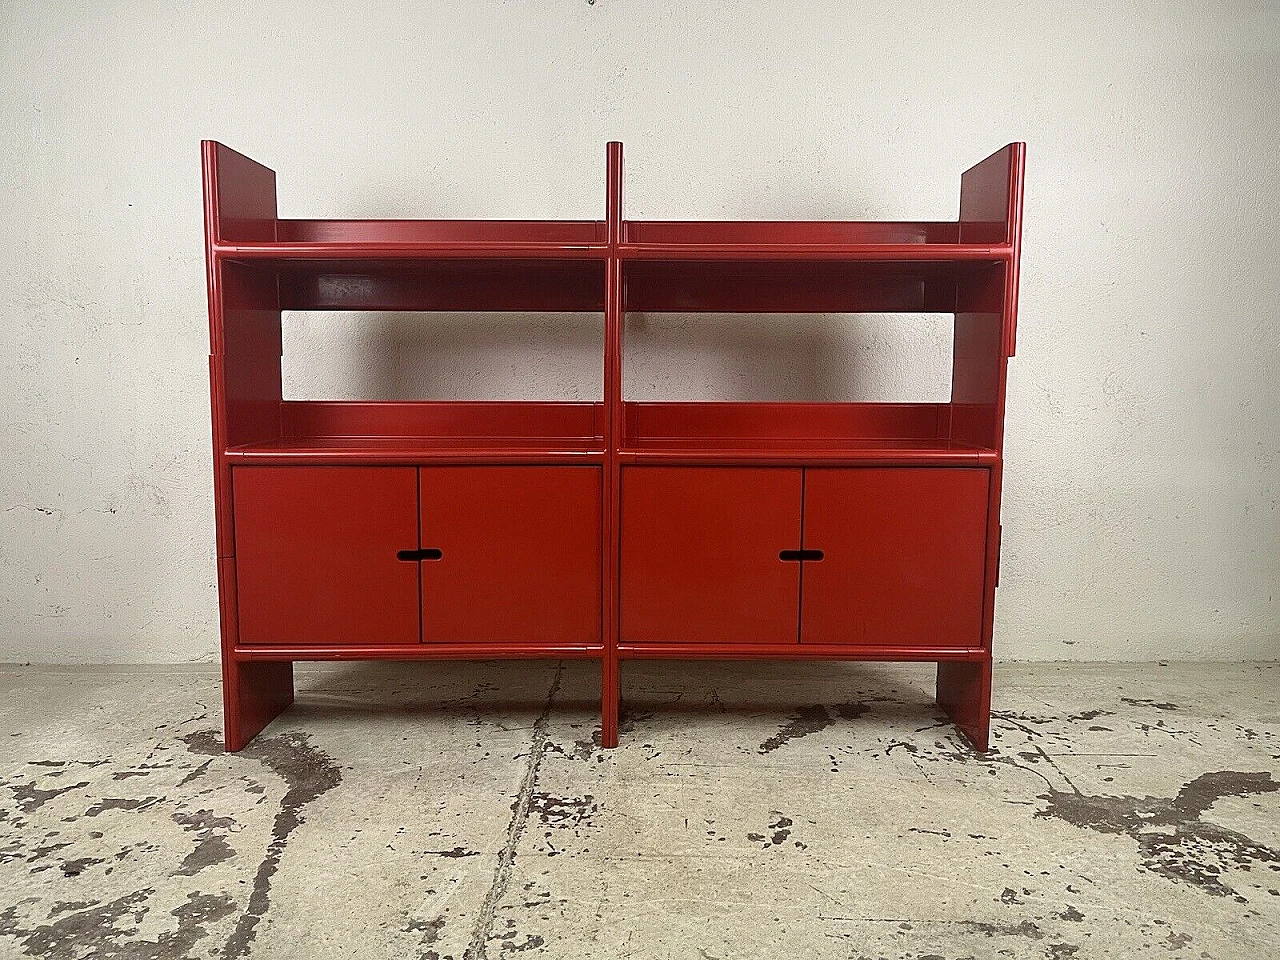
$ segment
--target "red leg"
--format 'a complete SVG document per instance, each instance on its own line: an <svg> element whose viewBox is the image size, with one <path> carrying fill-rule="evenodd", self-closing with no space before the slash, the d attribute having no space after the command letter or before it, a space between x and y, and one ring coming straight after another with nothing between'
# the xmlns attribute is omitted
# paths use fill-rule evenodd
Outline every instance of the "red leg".
<svg viewBox="0 0 1280 960"><path fill-rule="evenodd" d="M219 589L221 622L224 737L225 749L232 752L241 750L268 724L294 701L293 662L246 662L235 659L234 651L238 628L237 618L235 558L224 558L219 561Z"/></svg>
<svg viewBox="0 0 1280 960"><path fill-rule="evenodd" d="M248 744L260 731L294 701L293 664L289 662L240 662L225 660L223 672L225 749L232 752L238 751Z"/></svg>
<svg viewBox="0 0 1280 960"><path fill-rule="evenodd" d="M979 662L938 662L936 699L938 704L946 712L975 750L985 753L988 749L989 738L992 670L990 660Z"/></svg>
<svg viewBox="0 0 1280 960"><path fill-rule="evenodd" d="M615 748L618 744L618 729L620 698L619 662L616 654L607 650L602 660L602 722L601 745L605 748Z"/></svg>

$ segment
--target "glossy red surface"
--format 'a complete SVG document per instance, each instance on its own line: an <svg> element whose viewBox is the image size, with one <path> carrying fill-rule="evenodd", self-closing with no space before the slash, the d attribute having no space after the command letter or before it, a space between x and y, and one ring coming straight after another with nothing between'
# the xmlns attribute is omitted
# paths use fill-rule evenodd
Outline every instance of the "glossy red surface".
<svg viewBox="0 0 1280 960"><path fill-rule="evenodd" d="M420 561L423 643L599 644L601 629L600 523L601 471L595 467L560 467L453 466L420 469L420 546L442 550L441 559Z"/></svg>
<svg viewBox="0 0 1280 960"><path fill-rule="evenodd" d="M823 551L822 561L802 563L801 642L831 645L980 648L985 568L989 470L977 469L907 468L823 468L805 470L803 546Z"/></svg>
<svg viewBox="0 0 1280 960"><path fill-rule="evenodd" d="M469 657L599 657L602 662L602 744L616 744L620 658L685 656L937 660L939 702L979 749L987 744L1007 363L1015 346L1024 145L1011 144L964 173L956 222L704 222L624 220L622 146L607 146L605 217L590 221L279 220L273 172L217 143L203 144L210 329L210 370L226 743L237 750L292 701L292 660ZM623 403L623 319L627 311L832 312L941 312L955 315L952 397L943 404L735 404ZM385 403L282 400L280 310L603 311L603 397L599 403ZM420 505L424 524L449 545L439 561L401 561L381 575L386 549L406 522L418 548L418 467L438 498ZM332 616L297 598L316 586L359 593ZM776 551L799 548L801 503L806 547L818 536L829 543L822 560L780 560ZM527 544L552 542L553 517L558 540L537 569ZM787 533L767 563L756 555L763 541ZM983 475L985 493L952 477ZM386 622L368 612L390 598Z"/></svg>
<svg viewBox="0 0 1280 960"><path fill-rule="evenodd" d="M419 642L417 567L397 560L397 551L418 547L416 470L396 467L239 467L232 470L240 645L305 643L347 645Z"/></svg>
<svg viewBox="0 0 1280 960"><path fill-rule="evenodd" d="M784 468L682 468L636 467L622 471L621 581L621 643L636 644L650 642L748 644L797 642L800 563L780 560L779 552L801 546L801 470Z"/></svg>

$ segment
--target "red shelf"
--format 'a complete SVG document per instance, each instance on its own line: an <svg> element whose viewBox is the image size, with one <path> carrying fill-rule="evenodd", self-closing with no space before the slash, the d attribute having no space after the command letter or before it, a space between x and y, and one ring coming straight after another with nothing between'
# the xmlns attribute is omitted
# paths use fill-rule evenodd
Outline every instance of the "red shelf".
<svg viewBox="0 0 1280 960"><path fill-rule="evenodd" d="M281 404L281 437L231 446L225 452L229 460L240 463L307 463L311 464L448 462L453 463L600 463L606 450L602 433L603 404L571 402L380 402L358 401L286 401Z"/></svg>
<svg viewBox="0 0 1280 960"><path fill-rule="evenodd" d="M560 438L483 437L434 438L335 437L286 438L278 441L229 447L225 454L231 463L248 464L415 464L428 462L451 463L564 463L597 464L602 463L605 454L601 440L577 441Z"/></svg>
<svg viewBox="0 0 1280 960"><path fill-rule="evenodd" d="M605 650L602 644L541 644L496 642L492 643L424 643L416 644L351 646L297 645L239 646L233 649L234 659L244 662L343 661L380 659L405 661L439 659L471 660L545 658L584 659L600 658Z"/></svg>
<svg viewBox="0 0 1280 960"><path fill-rule="evenodd" d="M269 237L237 238L219 237L212 246L214 254L230 260L327 261L373 262L399 260L476 259L506 258L521 259L603 259L607 248L604 221L442 221L369 220L275 220Z"/></svg>
<svg viewBox="0 0 1280 960"><path fill-rule="evenodd" d="M967 226L963 237L958 223L839 221L756 221L746 222L678 221L626 221L619 256L633 260L787 261L798 260L883 261L906 263L940 261L960 262L975 261L997 262L1011 257L1013 248L1006 242L1005 223Z"/></svg>
<svg viewBox="0 0 1280 960"><path fill-rule="evenodd" d="M996 451L957 442L946 441L831 439L798 439L770 438L746 443L735 440L714 439L709 441L649 440L632 443L619 450L618 457L625 463L696 464L700 463L818 465L844 464L987 466L999 458Z"/></svg>
<svg viewBox="0 0 1280 960"><path fill-rule="evenodd" d="M671 642L667 643L635 643L619 642L618 656L630 659L776 659L798 660L811 659L836 660L871 660L905 662L981 661L990 655L985 648L846 645L785 643L743 644Z"/></svg>
<svg viewBox="0 0 1280 960"><path fill-rule="evenodd" d="M847 463L968 465L989 464L998 460L998 450L948 438L950 404L733 403L729 402L652 403L625 402L624 407L624 441L617 455L626 463Z"/></svg>

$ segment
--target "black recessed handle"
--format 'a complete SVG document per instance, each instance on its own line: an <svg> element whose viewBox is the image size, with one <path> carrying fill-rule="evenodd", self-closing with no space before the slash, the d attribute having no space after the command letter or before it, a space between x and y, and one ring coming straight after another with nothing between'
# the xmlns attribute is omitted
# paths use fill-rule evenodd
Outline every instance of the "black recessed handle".
<svg viewBox="0 0 1280 960"><path fill-rule="evenodd" d="M798 550L782 550L779 554L779 559L783 561L821 561L824 557L824 552L816 549L800 549Z"/></svg>
<svg viewBox="0 0 1280 960"><path fill-rule="evenodd" d="M414 562L426 560L436 561L441 560L443 555L441 549L431 548L417 549L402 550L398 551L396 555L399 561Z"/></svg>

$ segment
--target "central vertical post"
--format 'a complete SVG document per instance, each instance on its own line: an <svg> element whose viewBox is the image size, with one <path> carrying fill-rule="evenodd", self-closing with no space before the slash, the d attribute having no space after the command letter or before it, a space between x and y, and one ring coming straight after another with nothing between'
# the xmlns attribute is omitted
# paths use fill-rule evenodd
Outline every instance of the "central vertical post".
<svg viewBox="0 0 1280 960"><path fill-rule="evenodd" d="M622 209L622 172L623 144L610 141L607 146L606 213L607 249L605 266L604 361L605 452L602 531L603 563L602 633L605 645L602 661L602 718L601 743L604 748L616 748L621 693L618 655L619 621L618 587L619 581L620 475L618 451L623 439L622 376L621 356L625 303L620 247L623 232Z"/></svg>

